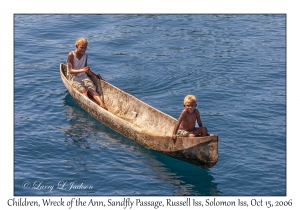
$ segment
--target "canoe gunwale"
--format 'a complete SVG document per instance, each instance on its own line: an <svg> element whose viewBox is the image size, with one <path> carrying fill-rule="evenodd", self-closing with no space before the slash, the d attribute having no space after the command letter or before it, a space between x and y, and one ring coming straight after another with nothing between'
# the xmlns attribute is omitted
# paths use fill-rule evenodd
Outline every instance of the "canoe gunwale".
<svg viewBox="0 0 300 210"><path fill-rule="evenodd" d="M145 129L133 124L110 112L110 107L108 107L108 112L101 107L93 100L85 96L72 86L70 82L65 75L66 64L60 63L60 75L63 82L68 91L76 103L96 119L117 132L139 143L145 147L178 159L198 166L204 168L209 168L216 164L218 157L218 134L210 134L210 136L200 137L178 137L176 141L173 140L171 136L161 136L150 133ZM160 111L118 88L103 80L100 82L118 91L122 94L125 94L131 98L143 104L158 113L166 117L170 117L176 121L176 119Z"/></svg>

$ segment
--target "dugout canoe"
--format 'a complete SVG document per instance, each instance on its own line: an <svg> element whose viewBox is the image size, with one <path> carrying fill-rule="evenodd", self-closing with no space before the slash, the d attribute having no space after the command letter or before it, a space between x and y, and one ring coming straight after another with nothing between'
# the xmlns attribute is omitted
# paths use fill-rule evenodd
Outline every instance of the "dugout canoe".
<svg viewBox="0 0 300 210"><path fill-rule="evenodd" d="M174 118L156 109L105 81L101 79L101 86L103 91L104 99L108 111L102 108L92 99L86 97L74 88L66 77L67 65L60 63L60 75L63 82L68 91L77 104L92 116L107 126L119 133L137 142L145 147L183 161L193 164L202 168L209 168L215 165L218 159L218 134L209 134L209 136L201 137L178 137L176 141L172 140L172 133L177 120Z"/></svg>

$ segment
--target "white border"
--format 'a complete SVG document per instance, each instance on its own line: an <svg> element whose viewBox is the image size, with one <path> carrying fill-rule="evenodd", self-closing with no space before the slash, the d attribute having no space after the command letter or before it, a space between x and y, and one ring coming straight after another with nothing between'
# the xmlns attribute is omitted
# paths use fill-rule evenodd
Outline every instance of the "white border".
<svg viewBox="0 0 300 210"><path fill-rule="evenodd" d="M300 202L297 198L299 183L299 165L298 161L299 143L297 132L299 125L297 119L299 119L299 81L299 66L297 62L300 58L297 52L300 48L299 43L299 24L300 19L296 1L271 1L255 0L247 1L235 0L227 1L221 0L217 1L213 0L209 1L193 0L175 1L151 0L147 1L137 0L124 0L94 1L89 0L81 1L60 1L59 3L48 1L34 1L30 0L24 1L19 0L17 1L5 1L1 6L1 36L2 40L1 55L2 64L4 64L4 68L1 68L1 74L4 79L1 83L2 97L2 103L0 111L1 121L1 146L0 159L2 167L1 172L1 188L0 203L1 209L7 209L7 200L13 198L14 183L13 164L13 121L14 117L13 110L14 109L13 86L14 79L13 70L13 58L14 54L13 47L14 40L13 35L13 15L16 13L110 13L174 13L172 14L187 13L207 14L216 13L274 13L287 14L287 162L287 196L279 197L262 197L263 200L293 200L293 207L289 209L299 209ZM218 199L225 200L232 200L240 198L238 197L218 197ZM170 197L149 197L149 200L161 200ZM244 200L261 199L258 197L240 197ZM42 197L30 197L29 200L37 200L41 201ZM52 198L58 200L58 196ZM70 198L66 197L63 199L67 200ZM107 197L100 197L104 200ZM205 201L206 197L201 197Z"/></svg>

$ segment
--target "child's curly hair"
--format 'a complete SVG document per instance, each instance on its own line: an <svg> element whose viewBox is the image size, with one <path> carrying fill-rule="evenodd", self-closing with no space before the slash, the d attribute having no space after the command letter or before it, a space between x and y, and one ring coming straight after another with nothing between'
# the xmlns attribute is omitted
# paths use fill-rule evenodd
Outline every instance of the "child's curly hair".
<svg viewBox="0 0 300 210"><path fill-rule="evenodd" d="M187 101L196 102L196 97L193 95L187 95L184 99L184 105Z"/></svg>

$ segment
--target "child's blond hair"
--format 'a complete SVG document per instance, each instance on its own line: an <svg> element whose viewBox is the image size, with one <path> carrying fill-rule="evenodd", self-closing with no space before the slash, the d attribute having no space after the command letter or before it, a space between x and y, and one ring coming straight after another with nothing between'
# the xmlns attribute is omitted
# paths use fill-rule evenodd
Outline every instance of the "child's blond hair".
<svg viewBox="0 0 300 210"><path fill-rule="evenodd" d="M196 97L193 95L187 95L184 99L184 104L189 101L194 102L196 102Z"/></svg>
<svg viewBox="0 0 300 210"><path fill-rule="evenodd" d="M88 44L88 40L84 38L78 38L75 43L76 48L78 46L76 45L82 44L86 44L84 43Z"/></svg>

